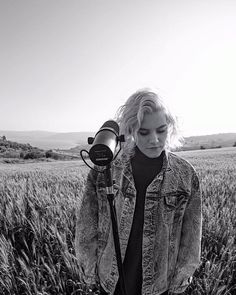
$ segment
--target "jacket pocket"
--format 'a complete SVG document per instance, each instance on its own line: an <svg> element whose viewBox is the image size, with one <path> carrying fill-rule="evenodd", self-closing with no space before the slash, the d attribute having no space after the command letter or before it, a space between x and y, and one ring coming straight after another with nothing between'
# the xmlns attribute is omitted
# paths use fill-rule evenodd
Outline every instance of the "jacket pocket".
<svg viewBox="0 0 236 295"><path fill-rule="evenodd" d="M168 194L164 196L164 202L163 215L163 219L166 224L171 224L176 223L180 221L184 214L185 209L188 201L188 197L187 193L183 193L185 192L181 193Z"/></svg>

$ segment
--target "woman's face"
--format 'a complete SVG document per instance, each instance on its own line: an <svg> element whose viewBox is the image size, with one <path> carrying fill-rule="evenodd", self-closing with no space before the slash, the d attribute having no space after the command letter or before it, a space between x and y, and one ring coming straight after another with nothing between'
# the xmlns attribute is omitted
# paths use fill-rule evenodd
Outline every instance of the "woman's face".
<svg viewBox="0 0 236 295"><path fill-rule="evenodd" d="M168 127L165 114L162 110L156 111L158 112L148 113L144 114L144 117L140 127L137 133L136 141L135 142L140 151L148 157L153 158L160 156L161 152L164 150L168 131Z"/></svg>

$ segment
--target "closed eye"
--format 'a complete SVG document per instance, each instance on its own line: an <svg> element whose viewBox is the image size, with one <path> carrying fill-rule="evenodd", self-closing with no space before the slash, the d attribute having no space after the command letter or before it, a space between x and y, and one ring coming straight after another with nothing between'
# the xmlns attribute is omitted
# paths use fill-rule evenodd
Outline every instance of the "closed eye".
<svg viewBox="0 0 236 295"><path fill-rule="evenodd" d="M148 135L150 133L147 131L143 130L139 130L139 134L143 136Z"/></svg>
<svg viewBox="0 0 236 295"><path fill-rule="evenodd" d="M149 134L151 132L149 130L145 129L140 129L139 132L140 135L145 136ZM158 129L157 128L156 133L159 134L163 133L167 131L167 128L163 128L165 129Z"/></svg>
<svg viewBox="0 0 236 295"><path fill-rule="evenodd" d="M167 128L161 130L157 130L157 133L162 133L166 132Z"/></svg>

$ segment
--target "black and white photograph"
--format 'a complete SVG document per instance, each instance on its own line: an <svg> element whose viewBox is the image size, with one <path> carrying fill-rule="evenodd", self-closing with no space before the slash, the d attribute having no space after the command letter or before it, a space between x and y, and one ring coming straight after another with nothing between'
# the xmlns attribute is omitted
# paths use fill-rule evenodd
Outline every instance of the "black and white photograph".
<svg viewBox="0 0 236 295"><path fill-rule="evenodd" d="M0 0L0 295L236 295L236 0Z"/></svg>

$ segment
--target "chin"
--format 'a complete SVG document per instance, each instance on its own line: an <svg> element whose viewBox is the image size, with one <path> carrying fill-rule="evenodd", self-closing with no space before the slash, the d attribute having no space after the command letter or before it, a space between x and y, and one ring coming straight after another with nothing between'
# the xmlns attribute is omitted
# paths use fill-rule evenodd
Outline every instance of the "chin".
<svg viewBox="0 0 236 295"><path fill-rule="evenodd" d="M163 150L164 149L160 149L152 151L149 150L145 153L147 157L152 158L156 158L160 156Z"/></svg>

